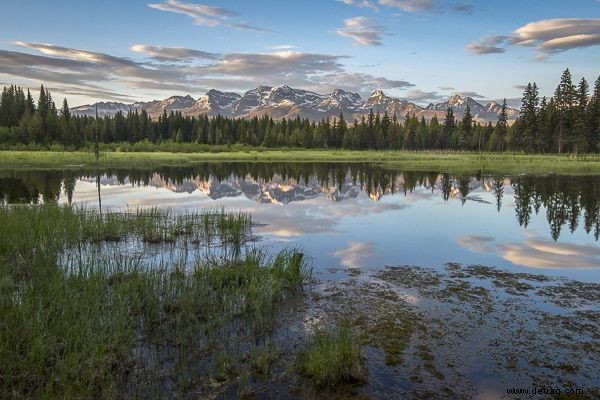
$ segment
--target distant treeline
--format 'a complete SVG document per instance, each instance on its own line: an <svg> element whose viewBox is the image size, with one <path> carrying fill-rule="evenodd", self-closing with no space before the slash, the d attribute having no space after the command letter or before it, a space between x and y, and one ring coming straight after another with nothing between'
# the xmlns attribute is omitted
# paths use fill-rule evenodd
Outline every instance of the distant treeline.
<svg viewBox="0 0 600 400"><path fill-rule="evenodd" d="M58 111L49 91L42 86L36 104L29 91L16 86L5 87L0 98L0 147L5 148L27 145L49 146L57 144L76 149L96 143L151 142L198 143L208 145L234 145L336 149L367 149L418 150L431 149L477 151L522 151L534 153L600 152L600 76L596 81L592 96L586 79L574 86L568 68L563 74L553 97L540 99L537 83L529 83L525 90L519 117L514 124L509 125L505 100L496 123L481 124L476 122L468 106L462 118L456 119L452 108L448 109L442 122L435 115L430 121L407 114L401 123L398 116L371 112L360 119L348 122L343 115L333 119L314 122L299 118L277 121L267 116L248 119L232 119L220 116L212 117L201 115L196 117L184 116L178 112L164 113L154 120L143 110L99 118L71 115L66 98Z"/></svg>

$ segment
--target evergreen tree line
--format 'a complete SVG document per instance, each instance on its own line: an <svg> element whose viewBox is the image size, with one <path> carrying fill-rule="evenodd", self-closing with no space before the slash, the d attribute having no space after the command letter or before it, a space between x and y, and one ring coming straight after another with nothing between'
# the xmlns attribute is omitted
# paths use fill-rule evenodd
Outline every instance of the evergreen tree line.
<svg viewBox="0 0 600 400"><path fill-rule="evenodd" d="M178 112L164 113L154 120L143 109L101 118L72 115L66 99L58 110L49 91L42 86L36 103L29 91L16 86L5 87L0 98L0 144L4 147L35 144L45 146L59 144L72 148L80 148L94 143L151 142L197 143L208 145L226 145L241 144L249 146L339 149L415 150L436 149L478 151L519 151L544 153L583 152L598 152L600 148L600 76L590 97L589 83L584 79L575 87L568 69L564 72L553 97L540 99L537 83L528 84L524 93L519 117L513 125L509 124L507 103L505 99L496 124L476 122L468 105L462 118L456 119L452 106L448 109L442 122L435 115L430 121L408 114L402 122L395 116L371 112L349 124L341 113L337 118L314 122L300 118L276 121L267 116L244 119L233 119L220 116L185 116Z"/></svg>

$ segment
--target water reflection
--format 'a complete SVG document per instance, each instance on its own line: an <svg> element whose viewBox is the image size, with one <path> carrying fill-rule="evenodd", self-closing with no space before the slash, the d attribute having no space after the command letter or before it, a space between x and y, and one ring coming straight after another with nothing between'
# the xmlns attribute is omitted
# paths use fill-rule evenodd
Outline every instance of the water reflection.
<svg viewBox="0 0 600 400"><path fill-rule="evenodd" d="M187 167L165 167L154 169L131 169L26 171L12 170L0 171L0 198L6 203L30 203L51 202L84 204L97 207L100 201L105 208L155 205L174 208L225 207L248 210L253 213L256 220L267 224L260 231L280 241L297 240L320 257L322 263L346 266L403 262L416 264L443 262L482 254L481 262L505 262L514 265L543 268L593 268L599 266L597 242L600 236L600 176L489 176L478 171L457 175L432 171L401 171L366 163L206 163Z"/></svg>

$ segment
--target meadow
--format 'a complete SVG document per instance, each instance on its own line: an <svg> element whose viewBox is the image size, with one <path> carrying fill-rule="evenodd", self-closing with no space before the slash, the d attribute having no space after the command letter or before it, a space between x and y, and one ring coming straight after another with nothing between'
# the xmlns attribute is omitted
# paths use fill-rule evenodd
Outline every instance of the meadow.
<svg viewBox="0 0 600 400"><path fill-rule="evenodd" d="M415 170L443 170L449 172L474 171L478 170L489 173L520 174L524 173L545 174L549 173L580 174L597 174L600 170L600 156L595 154L566 155L550 155L515 153L488 153L441 151L370 151L275 149L236 147L226 147L198 148L192 144L177 144L176 148L164 152L162 147L137 149L135 145L123 147L112 147L100 153L100 158L96 159L92 151L28 151L0 151L0 167L5 168L73 168L101 166L108 167L126 166L131 167L170 165L185 166L200 162L251 161L261 162L280 161L307 162L373 162L391 167Z"/></svg>

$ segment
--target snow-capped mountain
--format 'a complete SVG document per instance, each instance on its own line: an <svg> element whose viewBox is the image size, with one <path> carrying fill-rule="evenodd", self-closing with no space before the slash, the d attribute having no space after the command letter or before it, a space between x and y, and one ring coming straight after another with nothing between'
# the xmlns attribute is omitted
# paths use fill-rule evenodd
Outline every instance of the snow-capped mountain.
<svg viewBox="0 0 600 400"><path fill-rule="evenodd" d="M113 102L99 102L99 103L71 108L71 112L76 115L96 116L96 105L97 107L98 116L102 118L105 116L111 116L117 114L118 112L127 113L131 109L132 105L128 105L123 103Z"/></svg>
<svg viewBox="0 0 600 400"><path fill-rule="evenodd" d="M131 104L115 103L98 103L98 113L100 117L144 109L150 116L155 118L165 112L179 111L184 115L194 116L203 114L211 116L221 115L233 118L247 118L269 116L275 119L307 118L314 121L329 118L339 117L341 112L348 121L366 114L372 109L376 113L387 113L391 116L396 115L398 119L402 119L408 114L430 119L434 116L442 119L448 108L452 107L456 118L462 118L468 104L475 119L481 122L495 122L502 106L492 101L484 105L469 97L454 95L444 102L423 107L407 100L389 97L383 91L378 90L365 100L358 94L338 89L324 95L301 89L297 89L286 86L260 86L241 95L230 92L223 92L213 89L209 91L197 100L189 96L174 96L161 101L141 102ZM95 116L95 104L72 108L73 114ZM518 115L518 110L508 108L509 120L514 120Z"/></svg>
<svg viewBox="0 0 600 400"><path fill-rule="evenodd" d="M429 111L437 111L445 113L451 106L456 117L461 118L466 111L467 105L470 107L471 113L476 120L496 122L503 106L493 101L483 105L470 97L462 96L457 94L452 96L446 101L441 103L428 105L425 109ZM514 120L518 115L518 110L508 108L508 120Z"/></svg>
<svg viewBox="0 0 600 400"><path fill-rule="evenodd" d="M414 103L399 99L386 96L383 91L377 90L364 102L363 109L368 113L372 108L374 113L383 113L387 112L389 116L394 115L401 119L405 117L407 113L413 115L413 114L418 115L424 110Z"/></svg>
<svg viewBox="0 0 600 400"><path fill-rule="evenodd" d="M200 114L215 115L219 114L223 116L233 117L235 114L234 106L241 98L240 94L228 92L222 92L212 89L194 103L192 107L185 109L184 113L187 115L198 115Z"/></svg>

